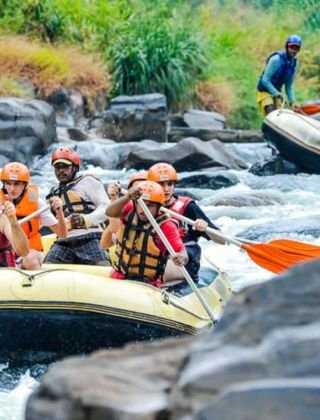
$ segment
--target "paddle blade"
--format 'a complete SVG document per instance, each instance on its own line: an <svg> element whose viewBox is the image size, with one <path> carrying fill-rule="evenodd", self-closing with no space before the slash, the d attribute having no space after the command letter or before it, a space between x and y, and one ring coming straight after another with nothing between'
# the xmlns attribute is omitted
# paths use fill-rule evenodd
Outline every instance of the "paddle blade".
<svg viewBox="0 0 320 420"><path fill-rule="evenodd" d="M317 258L313 255L302 253L296 253L287 252L275 246L268 244L255 244L251 245L243 244L240 246L245 250L253 261L260 266L274 273L278 274L288 269L294 265L308 261L312 259Z"/></svg>
<svg viewBox="0 0 320 420"><path fill-rule="evenodd" d="M273 247L292 254L298 254L308 256L315 258L320 257L320 247L312 244L292 240L282 239L276 239L278 240L273 240L267 243Z"/></svg>
<svg viewBox="0 0 320 420"><path fill-rule="evenodd" d="M306 104L301 106L301 111L306 114L308 115L312 115L318 113L320 113L320 105L318 104Z"/></svg>

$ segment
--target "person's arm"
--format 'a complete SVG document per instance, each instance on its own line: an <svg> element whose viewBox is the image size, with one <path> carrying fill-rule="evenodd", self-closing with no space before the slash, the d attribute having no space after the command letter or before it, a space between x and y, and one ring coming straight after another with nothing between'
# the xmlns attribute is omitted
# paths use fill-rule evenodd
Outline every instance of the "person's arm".
<svg viewBox="0 0 320 420"><path fill-rule="evenodd" d="M262 78L262 82L267 91L272 95L276 97L281 96L281 92L277 90L275 86L272 84L271 80L272 78L279 68L281 64L281 60L278 54L275 54L275 55L271 57L266 65Z"/></svg>
<svg viewBox="0 0 320 420"><path fill-rule="evenodd" d="M106 214L108 217L112 217L119 218L124 216L123 210L124 206L132 200L135 200L139 198L142 194L142 189L138 186L140 185L135 185L129 189L126 194L111 202L109 205L106 210Z"/></svg>
<svg viewBox="0 0 320 420"><path fill-rule="evenodd" d="M91 176L85 176L80 182L75 185L74 190L85 200L92 202L96 207L91 213L86 214L72 213L68 218L72 229L87 229L91 227L95 227L102 223L106 222L106 217L105 212L108 205L110 201L104 187L103 183L99 180Z"/></svg>
<svg viewBox="0 0 320 420"><path fill-rule="evenodd" d="M184 245L177 227L175 223L171 221L166 221L168 222L162 223L160 227L165 236L175 252L175 256L171 258L175 265L179 266L186 265L188 261L188 255ZM162 247L166 248L165 247L161 240Z"/></svg>
<svg viewBox="0 0 320 420"><path fill-rule="evenodd" d="M56 196L54 196L49 199L49 202L56 216L56 220L59 222L49 226L50 228L59 238L63 239L67 238L68 234L68 229L65 217L64 218L63 207L62 199ZM48 212L50 211L49 209Z"/></svg>
<svg viewBox="0 0 320 420"><path fill-rule="evenodd" d="M221 230L211 222L211 221L205 214L199 205L193 201L186 206L185 212L185 216L195 221L195 223L192 227L193 230L199 232L201 236L214 241L220 244L225 244L225 240L216 236L212 233L206 232L206 229L209 227L218 231Z"/></svg>
<svg viewBox="0 0 320 420"><path fill-rule="evenodd" d="M115 236L120 227L120 219L118 218L111 218L110 216L109 220L109 224L105 230L103 232L100 241L100 247L103 249L108 249L115 244Z"/></svg>
<svg viewBox="0 0 320 420"><path fill-rule="evenodd" d="M291 107L294 103L295 105L296 100L294 92L294 81L297 75L298 63L293 74L286 82L285 85L285 89L289 104Z"/></svg>
<svg viewBox="0 0 320 420"><path fill-rule="evenodd" d="M100 247L103 249L108 249L112 246L113 246L115 242L114 240L116 232L118 231L120 226L120 222L119 218L109 217L109 223L105 230L103 232L100 241ZM111 202L113 202L119 198L119 192L120 194L119 185L115 183L111 183L113 184L109 184L107 192L109 197L111 200Z"/></svg>
<svg viewBox="0 0 320 420"><path fill-rule="evenodd" d="M7 238L11 243L17 255L24 257L28 254L30 250L29 245L28 239L25 234L17 220L15 207L12 202L6 201L3 206L3 210L4 214L7 218L8 222L4 224L4 233Z"/></svg>

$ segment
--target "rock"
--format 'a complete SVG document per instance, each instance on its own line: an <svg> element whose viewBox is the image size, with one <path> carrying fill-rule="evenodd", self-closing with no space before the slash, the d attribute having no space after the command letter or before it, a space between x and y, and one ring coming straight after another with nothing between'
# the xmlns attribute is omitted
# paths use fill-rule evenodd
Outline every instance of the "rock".
<svg viewBox="0 0 320 420"><path fill-rule="evenodd" d="M242 159L228 151L220 141L216 140L212 140L209 142L204 142L196 138L186 138L177 144L168 148L159 148L154 150L150 154L150 149L144 150L141 147L129 153L126 165L127 168L143 169L161 161L172 164L178 172L185 171L192 171L207 168L214 168L243 169L247 167L246 163Z"/></svg>
<svg viewBox="0 0 320 420"><path fill-rule="evenodd" d="M225 143L245 143L249 142L256 143L264 142L265 141L262 134L260 130L242 130L220 129L188 128L190 127L171 127L168 134L168 142L178 142L188 137L196 137L204 141L209 141L215 139L219 140Z"/></svg>
<svg viewBox="0 0 320 420"><path fill-rule="evenodd" d="M240 181L235 175L230 173L226 171L220 171L218 170L213 172L207 173L193 174L189 176L185 176L178 181L178 186L185 188L198 188L211 189L216 190L222 188L227 188L231 186L235 185Z"/></svg>
<svg viewBox="0 0 320 420"><path fill-rule="evenodd" d="M94 130L103 137L110 138L118 142L138 141L144 139L154 140L160 142L165 142L167 137L167 109L165 96L161 94L148 94L144 95L120 96L112 99L109 109L101 113L90 122L90 128Z"/></svg>
<svg viewBox="0 0 320 420"><path fill-rule="evenodd" d="M275 220L272 222L253 225L248 229L239 233L238 235L243 238L252 240L267 241L274 237L294 237L294 235L310 235L313 237L320 237L320 216L314 216L307 219L303 217L299 218L289 218L286 220Z"/></svg>
<svg viewBox="0 0 320 420"><path fill-rule="evenodd" d="M122 419L150 419L169 418L174 420L207 419L228 420L234 418L248 420L261 418L284 420L288 418L309 420L317 418L319 410L320 364L320 287L319 280L320 260L305 264L301 264L265 283L247 288L234 297L228 304L222 318L213 332L202 336L137 345L130 345L123 349L99 352L87 357L70 358L52 367L29 399L26 410L26 419L66 420L111 418Z"/></svg>
<svg viewBox="0 0 320 420"><path fill-rule="evenodd" d="M15 160L28 164L32 162L34 155L43 154L51 144L57 141L56 130L55 112L51 106L45 102L38 100L25 100L13 98L0 98L0 153L9 159L9 161Z"/></svg>
<svg viewBox="0 0 320 420"><path fill-rule="evenodd" d="M216 112L211 112L193 109L189 109L188 111L183 114L183 119L186 124L186 126L195 129L201 128L202 129L210 129L208 130L217 129L226 129L226 119L223 115Z"/></svg>
<svg viewBox="0 0 320 420"><path fill-rule="evenodd" d="M277 174L296 174L302 171L295 165L295 164L284 159L279 155L266 160L262 162L257 162L253 164L249 170L249 172L259 176L269 176Z"/></svg>

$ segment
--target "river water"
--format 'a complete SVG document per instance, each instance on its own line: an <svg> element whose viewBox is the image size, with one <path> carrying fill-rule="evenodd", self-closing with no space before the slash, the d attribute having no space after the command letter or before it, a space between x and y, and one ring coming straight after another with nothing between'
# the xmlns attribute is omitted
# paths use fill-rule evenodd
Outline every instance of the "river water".
<svg viewBox="0 0 320 420"><path fill-rule="evenodd" d="M199 203L209 217L220 227L224 234L233 237L256 224L267 224L282 221L289 221L298 218L318 218L320 203L320 196L318 192L320 181L320 176L303 174L295 175L279 175L264 177L258 177L246 171L230 171L239 178L240 182L235 186L218 190L198 189L188 189L200 197ZM28 397L38 384L41 377L47 369L47 365L13 366L4 361L0 361L0 420L24 420L24 409ZM229 275L235 291L239 291L245 286L263 281L274 276L270 272L262 268L252 261L246 252L233 245L222 246L202 239L203 257L205 265L215 264ZM244 206L240 207L230 206L215 206L211 204L213 198L224 198L233 195L241 196L252 193L270 198L277 204L258 206ZM33 171L33 181L41 186L43 196L55 182L55 177L49 163L49 157L35 159ZM251 145L234 145L249 163L253 163L259 156L263 158L270 155L270 150L263 144ZM132 171L109 171L98 168L88 167L84 172L93 174L102 178L105 183L111 180L119 180L125 184ZM320 244L320 238L302 233L295 233L292 225L287 235L282 233L281 238L288 237L302 241ZM263 241L267 241L276 237L272 230L264 232Z"/></svg>

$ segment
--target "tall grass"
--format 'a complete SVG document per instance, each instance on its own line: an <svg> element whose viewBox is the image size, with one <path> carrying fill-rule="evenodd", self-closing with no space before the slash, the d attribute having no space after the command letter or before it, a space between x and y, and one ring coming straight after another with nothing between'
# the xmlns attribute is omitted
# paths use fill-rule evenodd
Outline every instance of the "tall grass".
<svg viewBox="0 0 320 420"><path fill-rule="evenodd" d="M209 65L209 58L204 44L199 37L182 27L176 27L171 23L163 20L148 22L139 19L131 23L126 33L118 37L114 42L107 53L112 64L113 88L113 94L140 94L154 92L165 93L170 107L180 102L188 102L192 97L193 89L196 84L203 76Z"/></svg>

